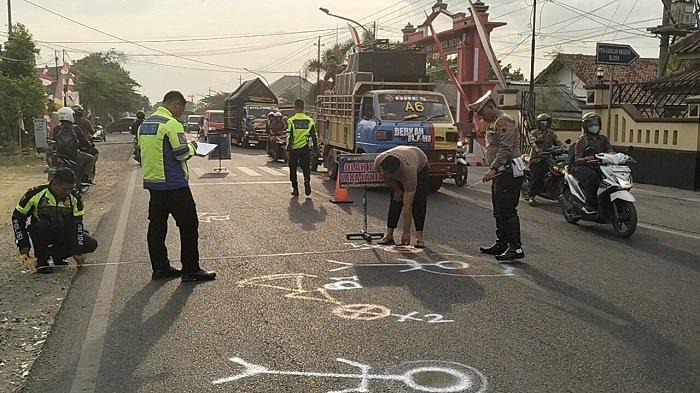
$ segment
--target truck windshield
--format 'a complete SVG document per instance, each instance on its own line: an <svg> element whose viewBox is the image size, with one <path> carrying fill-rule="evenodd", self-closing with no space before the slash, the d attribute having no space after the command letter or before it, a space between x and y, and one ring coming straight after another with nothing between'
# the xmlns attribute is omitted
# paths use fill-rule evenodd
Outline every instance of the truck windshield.
<svg viewBox="0 0 700 393"><path fill-rule="evenodd" d="M411 120L452 122L450 110L442 96L429 94L418 95L396 94L381 94L377 97L379 98L380 118L383 120L394 121Z"/></svg>
<svg viewBox="0 0 700 393"><path fill-rule="evenodd" d="M260 106L250 106L246 108L248 117L257 118L266 118L270 111L271 112L276 112L277 110L276 108Z"/></svg>
<svg viewBox="0 0 700 393"><path fill-rule="evenodd" d="M215 123L223 123L224 121L224 116L223 112L214 112L210 113L209 121Z"/></svg>

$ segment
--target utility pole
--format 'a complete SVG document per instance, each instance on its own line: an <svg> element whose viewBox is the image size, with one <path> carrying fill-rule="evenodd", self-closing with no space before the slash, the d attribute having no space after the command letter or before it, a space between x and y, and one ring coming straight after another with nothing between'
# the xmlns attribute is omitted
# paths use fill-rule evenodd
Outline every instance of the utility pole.
<svg viewBox="0 0 700 393"><path fill-rule="evenodd" d="M530 73L529 93L531 104L531 109L534 116L536 105L534 91L534 83L535 49L536 18L536 0L533 0L533 8L531 45Z"/></svg>
<svg viewBox="0 0 700 393"><path fill-rule="evenodd" d="M11 0L7 0L8 16L8 35L11 35L12 33L12 17Z"/></svg>
<svg viewBox="0 0 700 393"><path fill-rule="evenodd" d="M242 74L239 74L239 86L243 85L242 84Z"/></svg>
<svg viewBox="0 0 700 393"><path fill-rule="evenodd" d="M321 38L319 35L317 43L317 86L320 81L320 76L321 56Z"/></svg>
<svg viewBox="0 0 700 393"><path fill-rule="evenodd" d="M64 80L63 87L63 105L66 106L67 106L67 93L68 87L67 82L68 81ZM65 65L65 49L63 49L62 52L63 62L64 67Z"/></svg>
<svg viewBox="0 0 700 393"><path fill-rule="evenodd" d="M55 58L55 74L56 78L55 79L56 87L54 90L54 101L59 97L55 97L56 92L58 91L59 83L59 77L58 57L57 52L58 51L54 50Z"/></svg>
<svg viewBox="0 0 700 393"><path fill-rule="evenodd" d="M302 95L302 91L301 74L301 70L299 70L299 99L303 99Z"/></svg>
<svg viewBox="0 0 700 393"><path fill-rule="evenodd" d="M669 51L670 37L682 37L695 31L696 31L694 27L684 23L683 20L676 22L671 14L671 8L674 3L670 0L662 0L663 8L662 25L646 29L650 32L660 37L659 54L658 77L662 77L666 75L670 55Z"/></svg>

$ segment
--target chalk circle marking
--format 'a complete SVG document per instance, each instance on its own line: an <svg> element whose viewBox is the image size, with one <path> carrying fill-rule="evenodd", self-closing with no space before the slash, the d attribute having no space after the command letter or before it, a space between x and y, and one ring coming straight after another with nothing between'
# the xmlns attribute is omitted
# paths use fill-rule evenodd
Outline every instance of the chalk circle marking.
<svg viewBox="0 0 700 393"><path fill-rule="evenodd" d="M435 263L435 266L441 268L445 270L454 270L467 269L471 266L468 263L460 261L448 260L444 260L446 261L442 261Z"/></svg>
<svg viewBox="0 0 700 393"><path fill-rule="evenodd" d="M334 315L344 319L370 321L387 317L392 314L389 308L380 305L372 304L346 304L337 307L332 311Z"/></svg>
<svg viewBox="0 0 700 393"><path fill-rule="evenodd" d="M417 361L404 363L388 371L390 371L400 375L400 381L406 386L414 391L434 393L482 393L486 391L488 386L487 378L478 370L472 367L458 363L439 361ZM424 381L420 381L420 374L427 374L429 373L440 375L444 378L449 378L449 381L443 381L439 386L435 385L431 385ZM401 375L398 373L404 371Z"/></svg>

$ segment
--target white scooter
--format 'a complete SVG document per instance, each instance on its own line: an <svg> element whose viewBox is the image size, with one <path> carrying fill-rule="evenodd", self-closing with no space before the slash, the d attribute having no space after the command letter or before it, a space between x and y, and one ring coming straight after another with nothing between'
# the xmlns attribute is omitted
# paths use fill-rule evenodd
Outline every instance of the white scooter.
<svg viewBox="0 0 700 393"><path fill-rule="evenodd" d="M621 237L630 237L634 232L637 225L637 214L635 206L636 199L629 191L632 187L633 183L629 166L624 164L635 161L625 153L600 153L595 155L596 161L602 174L602 180L597 192L597 199L598 211L592 214L587 214L584 209L586 202L585 193L580 183L570 172L569 165L564 170L564 185L562 194L559 199L563 215L567 222L575 223L582 219L602 223L611 223L615 234Z"/></svg>

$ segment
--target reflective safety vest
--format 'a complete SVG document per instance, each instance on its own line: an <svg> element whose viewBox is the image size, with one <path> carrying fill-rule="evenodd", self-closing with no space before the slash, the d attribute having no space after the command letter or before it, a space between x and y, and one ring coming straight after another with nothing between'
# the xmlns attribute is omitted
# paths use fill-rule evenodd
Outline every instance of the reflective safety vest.
<svg viewBox="0 0 700 393"><path fill-rule="evenodd" d="M311 131L315 132L315 123L312 118L303 113L296 113L296 114L287 119L287 131L289 134L289 147L292 149L300 149L308 146L308 139Z"/></svg>
<svg viewBox="0 0 700 393"><path fill-rule="evenodd" d="M143 181L144 188L151 190L169 190L187 187L189 178L188 167L186 161L196 154L194 147L187 142L186 135L182 124L174 118L169 110L161 106L150 116L145 119L138 129L138 141L141 157L141 162L144 174Z"/></svg>

